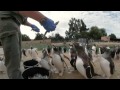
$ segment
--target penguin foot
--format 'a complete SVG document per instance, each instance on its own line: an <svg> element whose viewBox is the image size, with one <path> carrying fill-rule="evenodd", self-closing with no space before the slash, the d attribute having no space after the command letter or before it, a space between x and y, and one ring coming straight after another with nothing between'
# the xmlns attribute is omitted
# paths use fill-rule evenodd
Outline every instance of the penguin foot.
<svg viewBox="0 0 120 90"><path fill-rule="evenodd" d="M0 74L4 74L5 72L4 71L0 71Z"/></svg>
<svg viewBox="0 0 120 90"><path fill-rule="evenodd" d="M60 73L58 71L54 71L56 73Z"/></svg>
<svg viewBox="0 0 120 90"><path fill-rule="evenodd" d="M93 76L102 76L96 73L94 73Z"/></svg>
<svg viewBox="0 0 120 90"><path fill-rule="evenodd" d="M76 66L75 68L74 66L74 70L77 70Z"/></svg>
<svg viewBox="0 0 120 90"><path fill-rule="evenodd" d="M105 73L104 75L103 73L102 77L106 77Z"/></svg>
<svg viewBox="0 0 120 90"><path fill-rule="evenodd" d="M105 79L110 79L110 77L106 77Z"/></svg>
<svg viewBox="0 0 120 90"><path fill-rule="evenodd" d="M60 78L62 75L63 77L63 73L59 73Z"/></svg>
<svg viewBox="0 0 120 90"><path fill-rule="evenodd" d="M53 73L55 73L55 71L53 69L49 70Z"/></svg>

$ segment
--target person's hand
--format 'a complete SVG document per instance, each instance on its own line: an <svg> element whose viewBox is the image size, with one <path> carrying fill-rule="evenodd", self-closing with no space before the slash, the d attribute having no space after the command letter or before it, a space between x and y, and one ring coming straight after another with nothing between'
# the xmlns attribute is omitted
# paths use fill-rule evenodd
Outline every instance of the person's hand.
<svg viewBox="0 0 120 90"><path fill-rule="evenodd" d="M47 32L54 31L56 27L56 25L53 20L49 19L50 18L46 18L41 22L40 22L43 27L45 28Z"/></svg>
<svg viewBox="0 0 120 90"><path fill-rule="evenodd" d="M32 30L36 32L40 32L40 29L35 25L31 24L31 26Z"/></svg>

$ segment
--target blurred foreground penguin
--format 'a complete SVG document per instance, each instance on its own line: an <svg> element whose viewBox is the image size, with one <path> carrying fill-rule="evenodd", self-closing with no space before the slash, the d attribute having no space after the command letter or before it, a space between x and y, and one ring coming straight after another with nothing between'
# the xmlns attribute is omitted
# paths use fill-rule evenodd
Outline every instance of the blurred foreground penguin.
<svg viewBox="0 0 120 90"><path fill-rule="evenodd" d="M76 49L77 53L76 67L77 69L80 73L81 75L82 73L82 77L83 76L87 79L89 79L94 78L92 77L99 75L95 73L94 70L92 63L91 65L90 59L86 54L83 47L81 45L80 47L78 43L74 43L74 48Z"/></svg>
<svg viewBox="0 0 120 90"><path fill-rule="evenodd" d="M110 50L107 48L103 48L104 50L103 49L104 53L102 54L101 55L101 50L99 47L99 51L98 58L101 68L105 75L106 79L109 79L110 78L113 73L114 75L115 67L114 62L113 62L111 57L110 54Z"/></svg>

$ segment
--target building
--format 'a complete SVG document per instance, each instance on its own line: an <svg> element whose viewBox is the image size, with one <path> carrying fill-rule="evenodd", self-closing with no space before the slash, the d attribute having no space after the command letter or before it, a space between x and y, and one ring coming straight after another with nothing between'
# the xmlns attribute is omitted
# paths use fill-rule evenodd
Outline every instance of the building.
<svg viewBox="0 0 120 90"><path fill-rule="evenodd" d="M110 37L108 36L103 36L102 38L101 36L101 41L109 42L110 41Z"/></svg>

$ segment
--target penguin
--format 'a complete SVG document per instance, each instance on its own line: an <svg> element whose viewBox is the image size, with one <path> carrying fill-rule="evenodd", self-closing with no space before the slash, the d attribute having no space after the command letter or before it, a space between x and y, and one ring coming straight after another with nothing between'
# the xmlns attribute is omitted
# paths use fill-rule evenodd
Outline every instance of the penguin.
<svg viewBox="0 0 120 90"><path fill-rule="evenodd" d="M42 67L50 71L51 69L49 57L46 49L43 49L42 52L42 57L40 62L39 62L41 66Z"/></svg>
<svg viewBox="0 0 120 90"><path fill-rule="evenodd" d="M26 52L25 48L24 50L23 48L22 53L23 55L27 57Z"/></svg>
<svg viewBox="0 0 120 90"><path fill-rule="evenodd" d="M115 70L115 67L114 62L113 62L108 49L104 48L105 52L102 54L101 55L101 50L99 47L98 61L99 59L100 66L105 75L106 79L110 79L111 75L113 75Z"/></svg>
<svg viewBox="0 0 120 90"><path fill-rule="evenodd" d="M67 52L67 48L68 47L64 46L63 51L63 53L66 53Z"/></svg>
<svg viewBox="0 0 120 90"><path fill-rule="evenodd" d="M111 55L110 55L113 60L116 58L116 52L117 52L113 47L111 50Z"/></svg>
<svg viewBox="0 0 120 90"><path fill-rule="evenodd" d="M47 52L50 56L51 51L51 47L49 45L47 48Z"/></svg>
<svg viewBox="0 0 120 90"><path fill-rule="evenodd" d="M64 63L63 63L59 54L59 51L57 47L53 47L52 50L52 62L56 69L58 70L59 76L63 76L64 70Z"/></svg>
<svg viewBox="0 0 120 90"><path fill-rule="evenodd" d="M26 49L26 55L27 57L31 57L31 49Z"/></svg>
<svg viewBox="0 0 120 90"><path fill-rule="evenodd" d="M85 45L85 53L88 55L87 45Z"/></svg>
<svg viewBox="0 0 120 90"><path fill-rule="evenodd" d="M71 48L71 52L69 53L71 53L71 57L70 62L71 66L75 69L73 70L77 70L76 65L77 54L75 49L73 48Z"/></svg>
<svg viewBox="0 0 120 90"><path fill-rule="evenodd" d="M86 78L87 79L91 79L95 76L99 74L96 74L92 65L90 61L90 59L85 52L83 47L81 45L80 47L78 43L74 43L74 46L77 52L77 58L76 63L76 67L80 74Z"/></svg>
<svg viewBox="0 0 120 90"><path fill-rule="evenodd" d="M94 63L96 60L96 46L95 43L92 47L92 59Z"/></svg>
<svg viewBox="0 0 120 90"><path fill-rule="evenodd" d="M22 61L21 59L22 62L27 61L32 59L30 54L31 50L32 49L23 49L21 50L22 58L21 56Z"/></svg>
<svg viewBox="0 0 120 90"><path fill-rule="evenodd" d="M2 57L0 57L0 73L4 73L5 71L5 64L4 66L5 61L4 63L4 58Z"/></svg>
<svg viewBox="0 0 120 90"><path fill-rule="evenodd" d="M30 56L31 54L32 59L36 59L35 60L39 58L39 57L38 53L37 48L35 48L31 47Z"/></svg>
<svg viewBox="0 0 120 90"><path fill-rule="evenodd" d="M117 48L116 53L116 59L119 60L120 58L120 48Z"/></svg>

